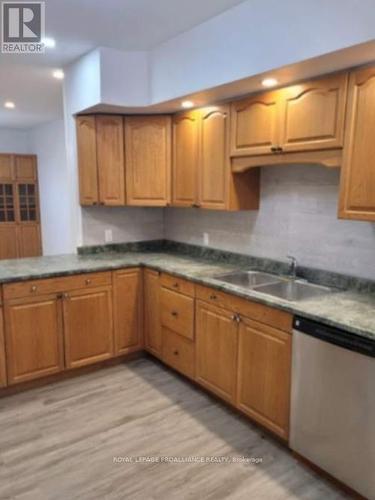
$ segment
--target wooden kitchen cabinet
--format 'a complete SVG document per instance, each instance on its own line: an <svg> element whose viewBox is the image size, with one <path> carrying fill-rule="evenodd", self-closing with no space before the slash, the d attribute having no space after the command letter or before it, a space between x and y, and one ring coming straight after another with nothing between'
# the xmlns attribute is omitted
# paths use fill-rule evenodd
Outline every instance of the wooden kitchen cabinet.
<svg viewBox="0 0 375 500"><path fill-rule="evenodd" d="M172 204L175 206L188 207L197 205L198 201L197 183L198 183L199 142L200 124L201 116L199 111L193 111L175 115L173 116L173 153L172 194Z"/></svg>
<svg viewBox="0 0 375 500"><path fill-rule="evenodd" d="M163 288L161 290L161 299L160 303L161 313L161 325L175 332L180 335L192 340L194 337L194 299L181 293Z"/></svg>
<svg viewBox="0 0 375 500"><path fill-rule="evenodd" d="M317 79L271 92L255 95L243 100L233 102L231 109L231 157L267 155L294 152L302 152L343 148L345 112L347 89L347 72L335 75Z"/></svg>
<svg viewBox="0 0 375 500"><path fill-rule="evenodd" d="M6 367L5 346L4 336L3 319L3 311L1 307L0 308L0 387L5 387L7 384Z"/></svg>
<svg viewBox="0 0 375 500"><path fill-rule="evenodd" d="M238 101L234 101L231 105L231 156L247 156L267 154L271 153L271 148L278 146L280 135L280 107L281 105L278 92L269 92L261 94L257 94L245 99Z"/></svg>
<svg viewBox="0 0 375 500"><path fill-rule="evenodd" d="M98 170L99 200L100 204L111 206L118 206L125 205L125 174L124 141L123 117L111 115L98 115L96 118L96 142Z"/></svg>
<svg viewBox="0 0 375 500"><path fill-rule="evenodd" d="M162 355L162 334L160 316L160 281L159 272L149 269L145 269L144 274L144 321L145 343L145 348L151 353L159 357Z"/></svg>
<svg viewBox="0 0 375 500"><path fill-rule="evenodd" d="M15 172L15 178L19 181L33 183L37 181L37 170L36 159L35 155L16 155L14 164Z"/></svg>
<svg viewBox="0 0 375 500"><path fill-rule="evenodd" d="M17 226L18 242L19 256L24 258L29 257L35 257L41 255L41 243L40 226L37 224L25 224Z"/></svg>
<svg viewBox="0 0 375 500"><path fill-rule="evenodd" d="M284 439L288 440L289 426L291 363L291 334L249 319L242 317L239 326L238 374L237 399L237 405L239 409Z"/></svg>
<svg viewBox="0 0 375 500"><path fill-rule="evenodd" d="M99 201L98 178L97 150L96 145L96 119L94 115L84 116L83 115L76 118L77 146L79 178L80 200L80 205L96 205Z"/></svg>
<svg viewBox="0 0 375 500"><path fill-rule="evenodd" d="M339 213L339 218L375 221L375 143L374 139L375 119L375 66L351 72L349 82L349 92L346 123L345 143L341 176L340 190Z"/></svg>
<svg viewBox="0 0 375 500"><path fill-rule="evenodd" d="M114 319L115 349L115 354L118 355L141 349L143 345L143 278L141 269L136 268L117 271L113 273L113 297Z"/></svg>
<svg viewBox="0 0 375 500"><path fill-rule="evenodd" d="M50 294L38 296L34 298L24 298L7 301L4 306L5 320L5 334L7 354L7 369L9 385L38 378L62 371L64 367L63 338L63 330L61 302L57 294Z"/></svg>
<svg viewBox="0 0 375 500"><path fill-rule="evenodd" d="M18 249L17 226L14 224L0 224L0 259L12 259L18 257Z"/></svg>
<svg viewBox="0 0 375 500"><path fill-rule="evenodd" d="M314 80L285 88L280 91L282 106L281 136L279 144L284 152L303 151L342 148L344 139L345 110L347 93L347 84L348 76L346 72L340 74Z"/></svg>
<svg viewBox="0 0 375 500"><path fill-rule="evenodd" d="M171 194L171 117L163 115L155 115L151 116L125 116L126 171L127 193L127 204L141 206L165 206L170 202Z"/></svg>
<svg viewBox="0 0 375 500"><path fill-rule="evenodd" d="M228 402L234 403L236 398L237 362L238 338L238 327L237 318L235 314L231 312L197 300L196 315L196 380L208 389L215 393Z"/></svg>
<svg viewBox="0 0 375 500"><path fill-rule="evenodd" d="M0 154L0 182L7 181L12 181L14 177L14 155L10 154Z"/></svg>
<svg viewBox="0 0 375 500"><path fill-rule="evenodd" d="M74 368L102 361L112 357L114 353L113 342L112 286L105 286L84 290L78 290L63 294L63 308L65 348L65 359L67 368Z"/></svg>

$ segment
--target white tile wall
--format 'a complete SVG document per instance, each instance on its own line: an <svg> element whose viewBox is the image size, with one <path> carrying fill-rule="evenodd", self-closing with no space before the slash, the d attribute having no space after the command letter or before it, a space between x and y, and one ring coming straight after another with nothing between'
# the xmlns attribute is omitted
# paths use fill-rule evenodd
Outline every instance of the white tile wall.
<svg viewBox="0 0 375 500"><path fill-rule="evenodd" d="M156 208L120 207L88 207L82 209L83 241L83 245L95 245L105 243L105 230L111 229L114 243L159 239L163 238L164 228L163 213L163 209Z"/></svg>
<svg viewBox="0 0 375 500"><path fill-rule="evenodd" d="M235 213L181 208L170 208L165 210L165 238L193 244L203 245L203 235L208 232L209 246L230 251L283 260L287 254L295 255L302 265L368 278L375 279L375 224L366 222L337 220L337 212L339 177L339 171L318 166L278 166L262 168L261 195L261 204L259 212L243 212Z"/></svg>

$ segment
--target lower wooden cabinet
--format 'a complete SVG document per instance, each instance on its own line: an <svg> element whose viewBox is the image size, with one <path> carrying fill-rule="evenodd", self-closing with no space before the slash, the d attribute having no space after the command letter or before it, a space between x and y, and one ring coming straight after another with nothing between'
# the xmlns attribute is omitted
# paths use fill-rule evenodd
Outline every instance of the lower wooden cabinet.
<svg viewBox="0 0 375 500"><path fill-rule="evenodd" d="M125 354L142 348L143 344L143 278L141 269L128 269L126 270L116 271L113 276L113 297L114 319L115 349L115 355Z"/></svg>
<svg viewBox="0 0 375 500"><path fill-rule="evenodd" d="M234 403L236 395L237 363L238 339L238 327L237 318L235 314L224 309L219 308L197 300L196 319L196 377L197 381L227 401Z"/></svg>
<svg viewBox="0 0 375 500"><path fill-rule="evenodd" d="M17 299L7 302L4 307L5 315L5 327L7 358L7 369L9 385L30 380L62 371L64 367L63 344L63 329L61 303L56 293L51 295L39 296L33 299L29 298Z"/></svg>
<svg viewBox="0 0 375 500"><path fill-rule="evenodd" d="M113 343L112 288L111 286L94 288L89 290L79 290L63 294L63 308L65 343L65 360L67 368L74 368L102 361L112 357L114 353Z"/></svg>
<svg viewBox="0 0 375 500"><path fill-rule="evenodd" d="M284 439L288 439L289 422L291 355L291 335L263 324L242 317L239 326L239 343L237 404L239 409Z"/></svg>
<svg viewBox="0 0 375 500"><path fill-rule="evenodd" d="M145 345L146 349L153 354L161 358L162 350L162 334L160 316L160 281L159 272L148 269L147 268L144 272L144 311Z"/></svg>
<svg viewBox="0 0 375 500"><path fill-rule="evenodd" d="M0 226L0 259L12 259L18 257L18 249L17 230L17 226L14 224L10 225L4 224Z"/></svg>
<svg viewBox="0 0 375 500"><path fill-rule="evenodd" d="M188 377L194 379L195 375L195 347L194 342L166 328L162 328L163 337L162 358L164 362Z"/></svg>
<svg viewBox="0 0 375 500"><path fill-rule="evenodd" d="M2 308L0 308L0 387L2 387L6 386L7 382L6 372L6 368L5 349L4 335L3 326L3 315Z"/></svg>

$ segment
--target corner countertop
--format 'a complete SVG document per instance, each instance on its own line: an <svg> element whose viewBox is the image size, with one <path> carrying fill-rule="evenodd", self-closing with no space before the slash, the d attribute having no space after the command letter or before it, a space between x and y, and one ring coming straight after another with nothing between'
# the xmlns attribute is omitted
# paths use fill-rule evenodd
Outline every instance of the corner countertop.
<svg viewBox="0 0 375 500"><path fill-rule="evenodd" d="M240 268L235 266L171 253L149 252L112 252L90 255L66 255L14 260L5 260L0 262L0 283L5 283L93 272L107 271L136 266L146 266L156 270L165 272L251 300L283 310L332 326L343 329L354 334L375 340L375 294L360 293L353 291L341 291L322 297L296 302L288 301L260 293L253 290L249 290L214 279L213 276Z"/></svg>

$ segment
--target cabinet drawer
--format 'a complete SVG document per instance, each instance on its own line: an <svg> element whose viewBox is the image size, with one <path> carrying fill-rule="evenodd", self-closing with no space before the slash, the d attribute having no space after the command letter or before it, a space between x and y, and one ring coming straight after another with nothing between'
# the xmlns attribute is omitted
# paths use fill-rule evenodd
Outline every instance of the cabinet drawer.
<svg viewBox="0 0 375 500"><path fill-rule="evenodd" d="M163 328L163 344L162 355L164 362L190 378L194 378L195 374L195 347L193 342L177 334L166 328Z"/></svg>
<svg viewBox="0 0 375 500"><path fill-rule="evenodd" d="M196 290L197 298L209 303L216 304L217 306L226 308L241 315L268 325L281 330L291 333L292 327L293 316L287 312L255 302L226 293L221 292L204 286L197 285Z"/></svg>
<svg viewBox="0 0 375 500"><path fill-rule="evenodd" d="M171 290L162 287L161 294L161 322L163 326L181 335L191 339L194 339L194 299Z"/></svg>
<svg viewBox="0 0 375 500"><path fill-rule="evenodd" d="M194 297L195 295L195 287L194 283L190 282L189 281L166 274L162 274L161 279L161 285L166 288L176 291L189 296Z"/></svg>
<svg viewBox="0 0 375 500"><path fill-rule="evenodd" d="M66 277L62 277L46 279L34 280L20 282L4 285L3 290L4 300L47 294L62 292L99 286L111 285L112 279L111 272L103 272L101 273L89 273Z"/></svg>

